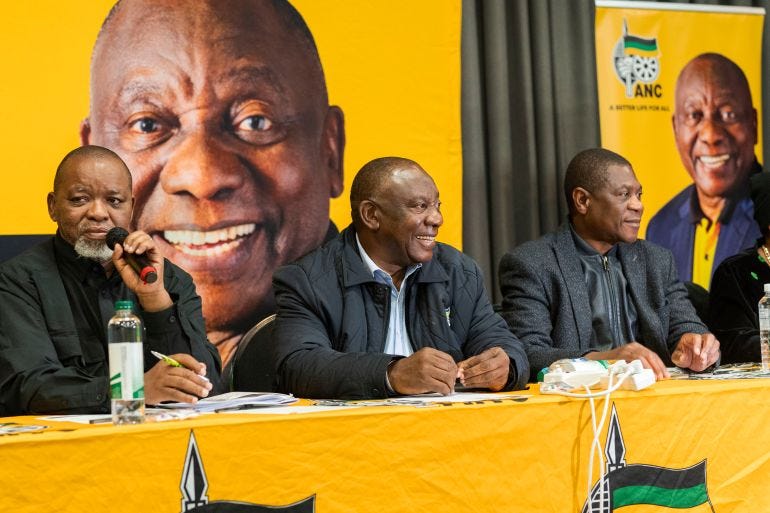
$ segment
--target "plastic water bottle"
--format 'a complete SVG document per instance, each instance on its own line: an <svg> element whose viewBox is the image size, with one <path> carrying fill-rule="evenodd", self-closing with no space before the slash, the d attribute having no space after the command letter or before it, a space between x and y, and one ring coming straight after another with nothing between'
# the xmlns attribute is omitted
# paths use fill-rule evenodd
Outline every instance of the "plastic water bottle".
<svg viewBox="0 0 770 513"><path fill-rule="evenodd" d="M760 339L761 364L764 371L770 370L770 282L764 285L764 295L760 300L758 304L759 329Z"/></svg>
<svg viewBox="0 0 770 513"><path fill-rule="evenodd" d="M134 424L144 422L144 394L143 333L142 321L132 313L133 301L117 301L115 305L116 313L109 321L108 328L108 346L112 419L114 424Z"/></svg>

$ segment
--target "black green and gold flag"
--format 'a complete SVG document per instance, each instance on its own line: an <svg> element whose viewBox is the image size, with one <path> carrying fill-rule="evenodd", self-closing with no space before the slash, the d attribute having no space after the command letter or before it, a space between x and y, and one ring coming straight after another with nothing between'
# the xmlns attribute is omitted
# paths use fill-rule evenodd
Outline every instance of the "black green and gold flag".
<svg viewBox="0 0 770 513"><path fill-rule="evenodd" d="M642 464L631 464L613 471L607 475L610 491L613 510L625 506L636 504L649 504L672 508L691 508L710 501L706 485L706 459L699 463L690 467L682 469L674 469Z"/></svg>
<svg viewBox="0 0 770 513"><path fill-rule="evenodd" d="M623 37L624 49L632 48L644 51L657 51L657 38L644 38L631 35L626 35Z"/></svg>

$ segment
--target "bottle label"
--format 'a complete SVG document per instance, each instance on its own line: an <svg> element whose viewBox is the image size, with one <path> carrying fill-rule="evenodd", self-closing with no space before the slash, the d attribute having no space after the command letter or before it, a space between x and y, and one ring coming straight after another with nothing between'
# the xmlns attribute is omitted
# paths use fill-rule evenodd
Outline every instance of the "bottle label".
<svg viewBox="0 0 770 513"><path fill-rule="evenodd" d="M758 310L758 314L759 320L760 330L770 330L770 309L766 308L767 307L760 306Z"/></svg>
<svg viewBox="0 0 770 513"><path fill-rule="evenodd" d="M134 342L108 344L109 354L110 388L112 400L121 400L144 399L143 377L144 373L143 358L143 344Z"/></svg>

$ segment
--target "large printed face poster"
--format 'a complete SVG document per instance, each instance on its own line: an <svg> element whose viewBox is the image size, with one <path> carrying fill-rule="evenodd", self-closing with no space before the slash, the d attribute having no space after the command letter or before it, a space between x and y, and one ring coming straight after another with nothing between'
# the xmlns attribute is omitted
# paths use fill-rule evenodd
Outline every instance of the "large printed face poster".
<svg viewBox="0 0 770 513"><path fill-rule="evenodd" d="M681 280L697 282L708 289L711 274L723 259L752 244L759 235L747 190L748 176L761 169L761 45L764 10L760 9L635 2L596 1L596 57L602 146L619 153L630 161L643 188L644 214L639 234L672 250Z"/></svg>
<svg viewBox="0 0 770 513"><path fill-rule="evenodd" d="M226 361L243 333L272 310L271 278L273 270L318 246L329 233L329 218L342 230L350 221L349 188L356 171L373 157L400 156L416 160L435 179L443 205L444 224L438 238L457 247L461 246L460 2L440 0L410 2L293 0L299 16L281 2L123 1L99 34L114 0L10 2L5 9L2 94L3 186L0 190L0 235L54 233L45 205L57 164L68 151L83 143L103 145L117 152L132 170L135 199L134 226L151 234L165 255L194 276L210 338Z"/></svg>

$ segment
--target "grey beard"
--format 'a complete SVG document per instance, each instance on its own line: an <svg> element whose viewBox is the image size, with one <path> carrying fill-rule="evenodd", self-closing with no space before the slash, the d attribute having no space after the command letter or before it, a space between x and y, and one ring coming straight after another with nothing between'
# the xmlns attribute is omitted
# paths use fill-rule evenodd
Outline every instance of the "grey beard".
<svg viewBox="0 0 770 513"><path fill-rule="evenodd" d="M103 263L110 261L112 257L113 252L106 244L106 242L98 240L90 240L83 237L79 237L74 246L74 250L79 256L97 261Z"/></svg>

